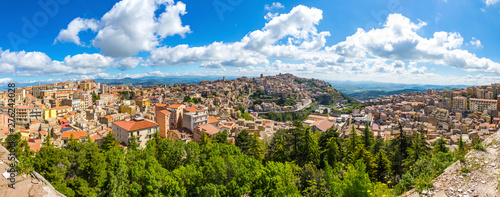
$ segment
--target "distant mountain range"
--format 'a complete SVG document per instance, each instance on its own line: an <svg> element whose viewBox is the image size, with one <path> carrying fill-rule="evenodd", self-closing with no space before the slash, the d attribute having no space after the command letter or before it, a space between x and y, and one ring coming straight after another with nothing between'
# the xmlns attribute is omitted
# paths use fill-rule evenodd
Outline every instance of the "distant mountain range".
<svg viewBox="0 0 500 197"><path fill-rule="evenodd" d="M110 85L131 85L135 86L139 85L143 86L152 85L167 85L180 84L183 82L187 84L195 84L200 82L204 80L212 80L210 81L218 80L224 78L221 76L172 76L168 77L153 77L133 78L111 79L93 79L97 82ZM237 77L228 76L230 77L226 77L226 80L236 79Z"/></svg>
<svg viewBox="0 0 500 197"><path fill-rule="evenodd" d="M353 98L360 100L366 100L373 99L377 98L381 96L387 96L396 94L407 93L418 91L422 92L428 89L447 90L465 88L470 87L467 85L432 85L410 84L388 83L368 81L331 81L326 80L339 91Z"/></svg>
<svg viewBox="0 0 500 197"><path fill-rule="evenodd" d="M387 96L396 94L407 93L418 91L424 91L428 89L433 89L440 90L447 89L449 90L459 88L467 88L467 85L430 85L410 84L388 83L368 81L344 81L324 80L332 85L332 87L348 96L358 100L363 100L374 99L383 96ZM111 79L93 79L97 82L112 85L131 85L135 86L139 85L143 86L152 85L168 85L179 84L183 82L187 84L193 84L198 83L204 80L210 80L212 81L222 79L222 76L170 76L168 77L151 77L133 78ZM17 88L18 87L38 85L38 83L16 83ZM226 80L232 80L239 77L234 76L226 76ZM53 82L41 83L44 84L49 84Z"/></svg>

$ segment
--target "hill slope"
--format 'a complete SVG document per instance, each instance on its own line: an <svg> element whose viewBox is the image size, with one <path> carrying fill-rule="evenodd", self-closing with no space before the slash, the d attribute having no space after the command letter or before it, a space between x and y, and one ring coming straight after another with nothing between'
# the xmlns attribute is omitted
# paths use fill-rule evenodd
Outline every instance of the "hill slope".
<svg viewBox="0 0 500 197"><path fill-rule="evenodd" d="M500 131L487 138L482 144L486 149L486 151L472 150L466 155L466 162L464 163L458 161L450 166L439 176L434 180L433 187L428 190L422 192L422 196L428 195L433 196L500 196L500 165ZM410 190L405 196L412 197L420 195L415 190ZM471 171L467 173L465 169L469 169Z"/></svg>

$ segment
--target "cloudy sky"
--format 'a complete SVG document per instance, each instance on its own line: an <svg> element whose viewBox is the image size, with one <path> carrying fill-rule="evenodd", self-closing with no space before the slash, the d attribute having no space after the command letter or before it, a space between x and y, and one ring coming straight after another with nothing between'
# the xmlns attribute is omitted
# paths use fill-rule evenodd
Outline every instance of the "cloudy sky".
<svg viewBox="0 0 500 197"><path fill-rule="evenodd" d="M360 0L344 1L316 0L312 1L214 0L203 1L197 0L131 0L113 1L91 0L23 0L9 1L3 0L0 9L0 85L10 81L52 81L88 78L111 78L184 75L256 76L262 74L292 73L304 77L332 80L371 81L421 84L455 84L474 85L500 82L500 5L499 0Z"/></svg>

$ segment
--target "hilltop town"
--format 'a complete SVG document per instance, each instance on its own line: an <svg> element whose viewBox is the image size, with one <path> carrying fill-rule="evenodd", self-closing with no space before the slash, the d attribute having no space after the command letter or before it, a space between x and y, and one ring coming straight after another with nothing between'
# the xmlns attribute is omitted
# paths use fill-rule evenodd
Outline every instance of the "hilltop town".
<svg viewBox="0 0 500 197"><path fill-rule="evenodd" d="M46 137L51 136L51 142L58 147L64 147L71 137L83 141L90 139L99 144L106 135L112 133L121 141L123 146L127 146L129 141L127 137L131 132L138 136L139 146L143 148L154 132L158 132L162 138L186 141L197 141L202 132L212 135L219 132L227 131L232 138L243 130L252 133L257 131L263 140L271 139L276 131L291 127L292 117L281 122L265 118L270 114L293 113L308 110L307 118L299 118L303 123L312 127L314 131L323 132L330 128L337 128L344 138L348 137L352 124L360 133L367 122L374 135L389 140L399 135L398 123L403 122L405 135L411 135L423 128L429 143L443 137L452 145L456 143L460 135L469 144L483 139L496 131L500 121L496 97L500 89L499 84L446 91L438 91L430 89L423 93L419 92L389 96L362 102L363 107L352 108L353 102L322 80L299 78L288 73L274 76L263 76L256 78L243 77L231 80L202 81L198 84L152 85L148 86L112 85L101 84L92 80L70 81L51 84L17 88L15 92L15 115L16 131L21 133L23 139L28 140L31 148L36 152ZM7 124L9 111L7 92L2 92L1 105L0 137L5 138L8 133Z"/></svg>
<svg viewBox="0 0 500 197"><path fill-rule="evenodd" d="M203 131L212 136L216 133L226 131L233 137L243 130L251 133L258 132L263 138L270 139L275 131L291 127L291 121L278 122L260 117L259 114L276 113L293 113L317 106L317 101L328 100L323 103L339 105L348 104L347 100L327 83L320 80L299 78L289 74L273 76L262 76L258 78L243 77L233 80L202 81L197 84L154 85L148 86L114 85L99 84L93 80L70 81L51 84L17 88L15 92L15 131L22 133L22 139L28 140L31 150L38 151L46 137L51 136L51 143L57 147L65 147L71 137L82 141L91 140L100 144L105 136L111 133L126 146L130 143L127 137L131 132L138 136L139 146L143 148L152 134L158 132L162 138L186 141L197 141ZM8 113L9 108L7 92L3 92L0 100L1 112L0 137L5 139L8 133L7 123L9 118ZM334 125L331 116L328 123L313 120L327 120L327 116L310 115L308 123L320 125L320 130L325 130Z"/></svg>
<svg viewBox="0 0 500 197"><path fill-rule="evenodd" d="M8 92L1 92L0 136L5 142L9 135L9 123L12 118L15 124L14 130L39 159L37 152L75 146L75 142L92 142L103 149L110 145L109 139L116 140L117 146L131 150L143 150L162 139L191 146L193 141L205 145L207 137L219 142L221 135L228 144L235 144L246 154L252 155L260 161L266 151L266 159L280 159L274 155L279 149L273 148L279 139L293 147L294 140L306 140L309 131L315 135L321 149L320 157L334 162L345 161L356 162L349 157L369 159L364 162L366 166L379 166L374 170L366 170L371 179L379 181L399 195L414 187L419 192L429 192L430 185L403 185L411 180L405 172L420 173L412 170L411 166L423 162L440 162L425 180L440 175L446 167L464 155L466 149L482 149L477 145L496 132L500 121L497 95L500 90L499 84L450 90L433 90L396 95L360 102L346 96L324 81L297 77L290 74L280 74L273 76L263 76L252 78L243 77L231 80L202 81L196 84L154 85L142 86L102 84L90 79L16 88L14 96L14 116L8 116L11 109ZM340 148L326 146L323 138L337 139L347 155L337 158L326 155L324 151L335 152ZM239 134L255 136L251 142L255 144L262 142L267 148L256 155L245 149L246 145L241 143L249 139ZM421 156L404 158L405 164L398 157L408 151L420 148L425 155L434 146L432 159ZM395 173L375 162L389 162L386 157L390 159L390 167ZM418 146L404 145L404 135ZM289 157L295 159L301 157L293 155L296 150L289 147ZM66 186L57 183L56 188L67 193ZM408 149L402 153L395 150L395 146ZM354 150L347 147L354 142L359 144ZM383 171L387 175L374 176L376 171ZM297 160L299 166L307 167L306 163ZM300 138L287 135L304 135ZM448 150L459 153L451 155ZM358 136L364 137L360 143ZM405 166L404 171L397 166ZM52 148L41 149L48 146Z"/></svg>

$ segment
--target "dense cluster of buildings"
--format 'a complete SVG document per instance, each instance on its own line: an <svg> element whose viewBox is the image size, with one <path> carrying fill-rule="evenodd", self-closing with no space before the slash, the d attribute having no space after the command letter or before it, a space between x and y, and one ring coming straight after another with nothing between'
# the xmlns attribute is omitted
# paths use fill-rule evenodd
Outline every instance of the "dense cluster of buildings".
<svg viewBox="0 0 500 197"><path fill-rule="evenodd" d="M46 85L37 85L19 88L15 92L15 131L21 133L22 138L28 140L31 148L38 151L44 139L50 136L53 144L59 147L66 146L71 138L81 141L91 140L100 144L105 136L111 134L121 142L121 146L128 146L131 138L135 137L140 149L157 133L163 138L185 141L198 141L203 132L210 136L226 131L233 142L236 136L244 130L265 140L271 139L277 130L291 128L292 122L280 122L261 118L258 114L269 111L282 112L300 110L335 90L327 83L319 80L299 78L289 74L254 78L243 77L233 80L202 81L198 84L152 85L148 86L114 85L101 84L93 80L69 81ZM303 124L309 125L314 132L324 132L333 127L345 138L351 136L353 125L358 135L368 125L373 134L389 140L401 134L398 128L399 122L404 125L403 132L408 135L418 132L422 128L430 142L442 137L446 139L452 144L456 142L461 134L466 143L482 139L498 130L499 121L500 84L489 85L464 89L418 92L389 96L363 102L364 109L356 109L350 114L342 114L338 111L332 111L331 107L321 106L317 109L326 114L310 114ZM0 137L4 139L8 133L9 109L7 92L0 92ZM278 100L292 99L293 105L278 105ZM339 100L336 104L345 104L346 100ZM257 91L261 96L254 96Z"/></svg>
<svg viewBox="0 0 500 197"><path fill-rule="evenodd" d="M456 143L461 135L464 140L470 144L477 141L482 140L498 130L500 119L499 113L500 107L500 98L498 94L500 91L500 84L486 85L488 86L470 87L464 89L444 90L438 91L430 89L424 92L416 92L408 94L393 95L363 102L366 107L361 113L374 115L372 130L387 139L391 139L401 134L397 127L399 122L403 123L405 133L414 133L423 128L429 142L434 141L439 138L445 138L451 145Z"/></svg>
<svg viewBox="0 0 500 197"><path fill-rule="evenodd" d="M129 146L130 138L134 137L141 148L157 133L163 138L186 141L197 141L204 131L210 136L226 130L233 140L243 129L252 134L257 132L262 139L270 139L277 130L290 127L290 123L283 123L260 118L257 112L274 111L290 111L299 110L311 104L314 97L321 93L318 87L327 86L327 82L311 79L303 79L287 74L275 76L263 76L256 78L243 77L233 80L202 81L198 84L152 85L148 86L114 85L101 84L93 80L70 81L44 85L37 85L19 88L15 92L15 132L21 132L22 138L28 140L33 150L37 151L46 137L52 137L51 142L58 147L66 146L71 137L80 141L92 140L100 144L106 135L113 134L117 140L121 141L122 146ZM9 110L7 92L0 92L0 137L5 139L8 132L7 124L10 117L6 114ZM294 106L281 106L276 104L276 100L294 97ZM250 95L255 91L264 92L265 97L258 103L254 103L255 99L251 99ZM246 111L241 111L234 107L244 107ZM246 119L242 117L244 113L248 115Z"/></svg>

